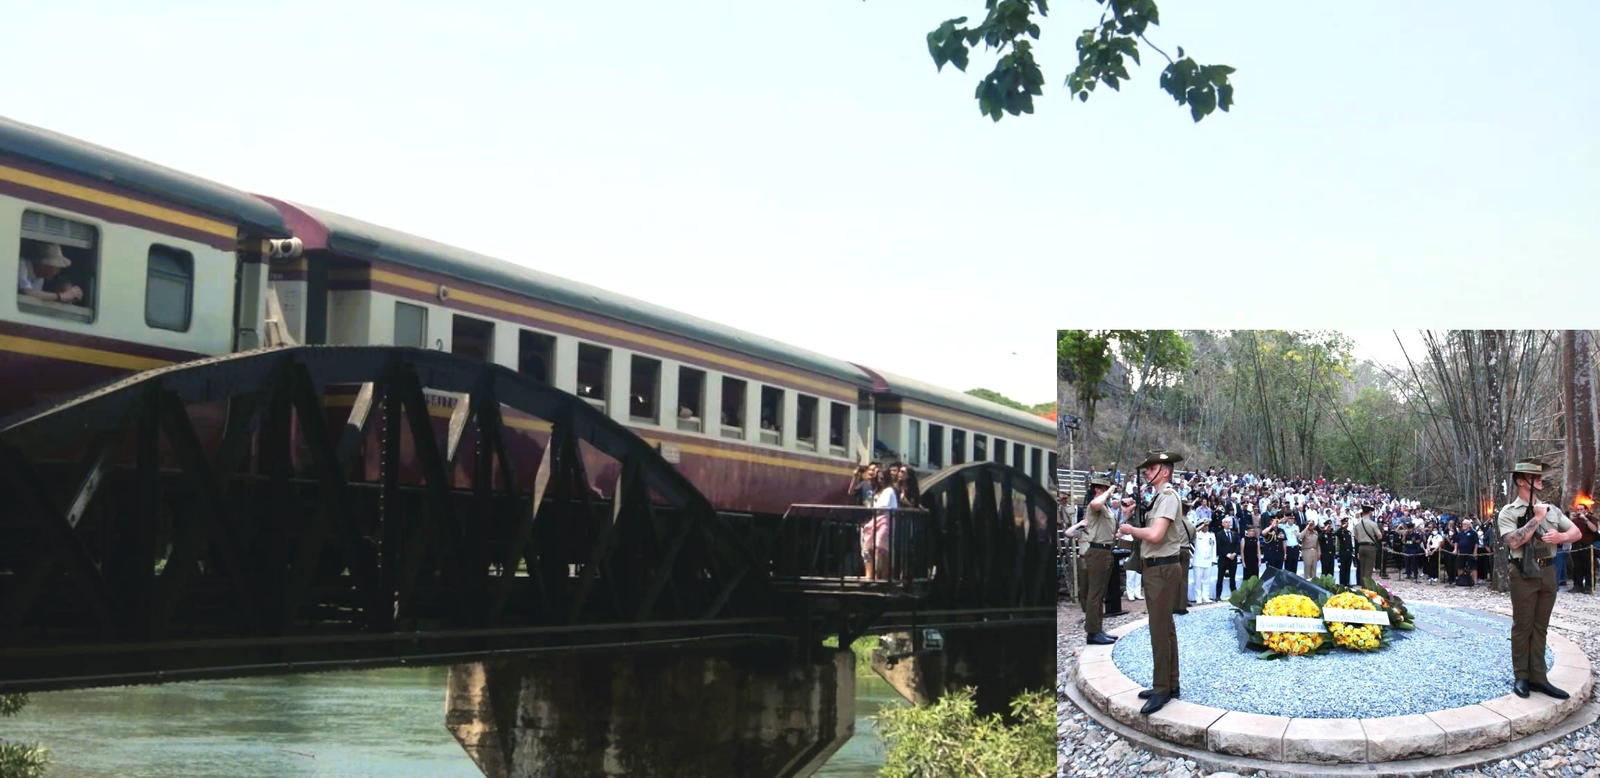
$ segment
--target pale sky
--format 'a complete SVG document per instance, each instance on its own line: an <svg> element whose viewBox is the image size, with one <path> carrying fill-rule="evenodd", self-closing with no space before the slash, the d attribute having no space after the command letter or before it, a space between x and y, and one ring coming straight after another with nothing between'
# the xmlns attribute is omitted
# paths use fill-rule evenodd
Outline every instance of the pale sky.
<svg viewBox="0 0 1600 778"><path fill-rule="evenodd" d="M632 1L268 2L55 0L9 6L0 34L0 113L236 186L333 210L586 282L817 351L961 390L982 385L1031 404L1053 397L1054 331L1059 327L1316 327L1593 326L1600 178L1589 37L1600 27L1600 3L1467 1L1163 3L1156 45L1236 67L1237 107L1197 125L1156 86L1162 59L1152 50L1119 95L1103 89L1082 105L1063 94L1076 33L1099 15L1091 2L1056 2L1037 49L1049 83L1036 115L993 123L978 114L972 90L992 59L979 56L967 73L934 71L923 36L946 17L982 14L979 0Z"/></svg>

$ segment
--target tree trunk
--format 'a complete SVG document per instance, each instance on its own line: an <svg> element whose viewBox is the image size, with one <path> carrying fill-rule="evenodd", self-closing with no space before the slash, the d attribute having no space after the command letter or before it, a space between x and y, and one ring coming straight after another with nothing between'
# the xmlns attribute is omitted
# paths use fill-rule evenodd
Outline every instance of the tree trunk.
<svg viewBox="0 0 1600 778"><path fill-rule="evenodd" d="M1138 415L1144 394L1148 384L1149 374L1153 360L1155 337L1153 332L1147 335L1147 347L1141 372L1139 386L1135 394L1132 408L1124 428L1122 439L1119 445L1117 462L1120 467L1125 462L1126 450L1131 432L1135 427L1135 421Z"/></svg>
<svg viewBox="0 0 1600 778"><path fill-rule="evenodd" d="M1501 331L1489 330L1483 333L1484 349L1488 364L1485 373L1485 386L1488 403L1489 428L1487 472L1480 476L1481 489L1478 493L1480 504L1493 513L1497 507L1495 484L1503 481L1507 463L1505 444L1506 419L1501 376L1509 360L1509 340ZM1509 559L1507 550L1499 540L1497 522L1490 522L1490 533L1494 548L1493 571L1495 589L1499 592L1509 592Z"/></svg>
<svg viewBox="0 0 1600 778"><path fill-rule="evenodd" d="M1569 511L1578 497L1592 498L1594 494L1596 426L1590 330L1564 332L1564 346L1570 346L1570 352L1563 355L1567 417L1567 452L1571 460L1564 484L1562 508Z"/></svg>

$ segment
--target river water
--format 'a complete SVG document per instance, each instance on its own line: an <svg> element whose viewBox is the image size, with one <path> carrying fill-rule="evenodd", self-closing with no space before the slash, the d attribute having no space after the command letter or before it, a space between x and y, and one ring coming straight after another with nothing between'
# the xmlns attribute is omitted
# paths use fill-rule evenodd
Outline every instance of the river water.
<svg viewBox="0 0 1600 778"><path fill-rule="evenodd" d="M152 686L34 694L19 717L0 720L0 738L38 743L52 749L52 778L288 778L335 776L343 778L477 778L480 774L443 725L446 667L435 667L181 683ZM869 718L884 704L904 704L886 683L875 676L857 678L855 736L816 774L822 778L856 778L875 775L884 758Z"/></svg>

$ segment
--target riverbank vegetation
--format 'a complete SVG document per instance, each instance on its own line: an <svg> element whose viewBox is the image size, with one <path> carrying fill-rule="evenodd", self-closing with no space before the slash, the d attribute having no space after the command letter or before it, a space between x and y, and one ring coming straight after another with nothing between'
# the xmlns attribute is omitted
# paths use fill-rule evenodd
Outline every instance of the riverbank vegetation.
<svg viewBox="0 0 1600 778"><path fill-rule="evenodd" d="M978 716L971 690L961 689L948 693L932 706L885 707L872 719L886 747L886 761L879 775L883 778L951 778L973 776L992 778L1041 778L1055 774L1054 752L1056 715L1053 699L1045 690L1025 692L1013 700L1009 725L1002 715Z"/></svg>
<svg viewBox="0 0 1600 778"><path fill-rule="evenodd" d="M860 677L875 676L871 668L871 660L872 652L878 644L878 637L874 635L868 635L855 640L850 647L855 656L855 676ZM823 640L824 645L830 647L838 647L838 640L835 636Z"/></svg>
<svg viewBox="0 0 1600 778"><path fill-rule="evenodd" d="M39 778L44 775L48 760L48 751L38 746L0 740L0 778ZM16 716L27 704L27 695L23 694L0 695L0 717Z"/></svg>

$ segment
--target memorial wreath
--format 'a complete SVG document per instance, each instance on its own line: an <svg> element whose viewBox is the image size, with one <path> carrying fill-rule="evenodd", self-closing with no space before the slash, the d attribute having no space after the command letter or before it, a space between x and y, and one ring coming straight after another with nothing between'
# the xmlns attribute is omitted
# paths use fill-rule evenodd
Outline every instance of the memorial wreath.
<svg viewBox="0 0 1600 778"><path fill-rule="evenodd" d="M1262 660L1325 653L1335 647L1358 651L1376 651L1388 644L1392 632L1414 630L1413 618L1401 600L1369 578L1363 586L1343 586L1330 575L1311 580L1271 567L1264 576L1247 579L1228 599L1235 610L1234 622L1242 650L1254 650Z"/></svg>

